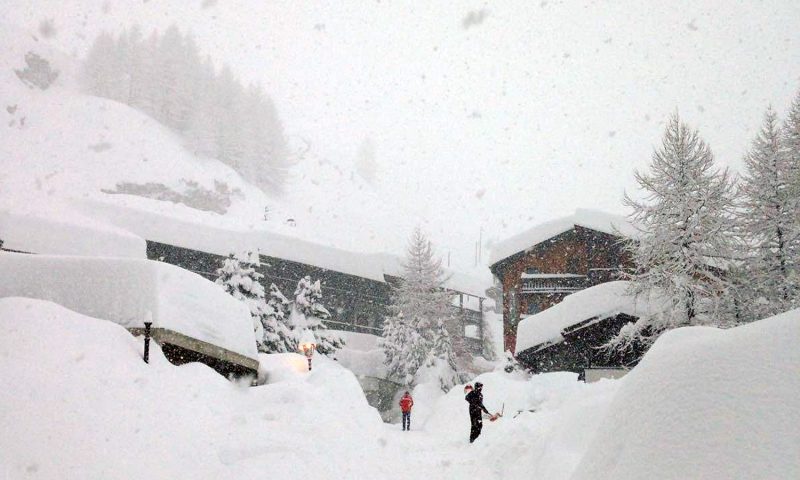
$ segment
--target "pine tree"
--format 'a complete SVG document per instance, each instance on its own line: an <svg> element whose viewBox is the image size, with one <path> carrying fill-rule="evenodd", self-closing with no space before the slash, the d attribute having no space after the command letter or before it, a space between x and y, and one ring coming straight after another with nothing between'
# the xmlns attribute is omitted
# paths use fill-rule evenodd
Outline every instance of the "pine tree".
<svg viewBox="0 0 800 480"><path fill-rule="evenodd" d="M382 344L385 355L385 363L388 367L391 376L409 385L413 384L420 369L430 363L435 338L439 336L439 341L450 343L449 348L452 353L452 346L449 336L437 335L437 329L441 324L444 329L450 316L450 294L443 288L444 276L440 261L434 258L432 245L417 227L413 235L407 251L406 260L403 266L403 277L394 292L393 304L390 308L390 314L385 323ZM441 383L449 383L448 379L440 378Z"/></svg>
<svg viewBox="0 0 800 480"><path fill-rule="evenodd" d="M743 177L740 186L742 201L738 216L738 221L743 237L743 243L748 250L744 268L742 291L746 292L744 306L748 318L753 320L767 317L787 310L796 304L797 288L795 281L796 258L793 252L800 252L800 240L793 234L797 229L797 198L791 193L793 172L781 135L776 114L770 107L766 112L762 127L745 159L746 173Z"/></svg>
<svg viewBox="0 0 800 480"><path fill-rule="evenodd" d="M696 131L681 123L676 113L670 119L660 148L654 152L649 173L636 172L635 177L644 193L644 201L636 201L626 195L625 203L633 209L630 218L639 231L638 241L629 243L626 248L636 264L636 271L630 275L631 291L640 302L657 302L664 307L661 313L640 318L636 323L625 326L611 342L612 346L623 349L639 343L647 345L666 330L681 326L703 324L719 325L728 321L719 314L720 299L728 286L719 266L733 256L734 243L732 237L732 182L727 171L715 170L713 154Z"/></svg>
<svg viewBox="0 0 800 480"><path fill-rule="evenodd" d="M267 304L266 314L261 319L264 331L263 338L264 352L269 353L297 352L298 346L296 335L288 324L291 307L291 302L283 295L275 284L271 284Z"/></svg>
<svg viewBox="0 0 800 480"><path fill-rule="evenodd" d="M251 314L256 341L259 351L265 351L263 320L270 312L265 297L264 287L258 281L264 276L255 270L259 263L258 255L251 252L240 254L231 254L224 260L222 265L216 272L218 276L216 283L222 286L230 295L246 304Z"/></svg>
<svg viewBox="0 0 800 480"><path fill-rule="evenodd" d="M311 329L317 341L317 352L331 357L339 349L343 348L345 344L344 339L334 331L328 329L322 320L327 320L331 315L321 302L322 297L320 281L312 282L310 277L306 276L300 280L294 294L295 298L291 312L291 323L298 340L304 329Z"/></svg>

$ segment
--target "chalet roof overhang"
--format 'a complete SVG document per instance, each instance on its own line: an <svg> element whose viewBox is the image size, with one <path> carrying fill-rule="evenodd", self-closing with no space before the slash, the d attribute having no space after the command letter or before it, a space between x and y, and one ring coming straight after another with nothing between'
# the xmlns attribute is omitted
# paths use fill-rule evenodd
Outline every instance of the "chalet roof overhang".
<svg viewBox="0 0 800 480"><path fill-rule="evenodd" d="M511 237L495 246L490 259L490 269L495 276L497 271L502 270L503 263L516 258L543 243L578 227L622 238L635 239L638 235L638 231L625 217L604 212L582 209L577 209L573 215L538 224L532 228Z"/></svg>
<svg viewBox="0 0 800 480"><path fill-rule="evenodd" d="M627 323L637 321L638 317L626 314L621 312L619 313L596 316L589 318L574 324L561 330L559 339L551 340L529 347L522 351L517 353L518 356L530 357L543 351L574 340L579 333L587 328L596 326L608 321L620 318L624 319Z"/></svg>

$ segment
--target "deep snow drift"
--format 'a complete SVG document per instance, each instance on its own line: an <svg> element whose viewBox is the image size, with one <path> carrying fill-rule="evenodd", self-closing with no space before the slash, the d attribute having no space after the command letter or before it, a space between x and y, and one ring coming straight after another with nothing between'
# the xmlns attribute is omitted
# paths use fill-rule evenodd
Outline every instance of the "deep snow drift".
<svg viewBox="0 0 800 480"><path fill-rule="evenodd" d="M624 378L598 433L574 478L580 480L664 478L677 479L777 479L800 478L800 350L800 308L765 320L725 331L704 327L683 328L668 333L658 340L636 368Z"/></svg>
<svg viewBox="0 0 800 480"><path fill-rule="evenodd" d="M4 252L0 256L0 298L18 296L52 301L83 314L112 321L127 328L144 328L144 321L152 321L155 328L165 328L252 358L257 356L253 322L248 308L217 285L198 275L182 268L156 261L118 258L95 258L20 254Z"/></svg>
<svg viewBox="0 0 800 480"><path fill-rule="evenodd" d="M800 356L795 344L800 336L800 310L727 332L695 327L666 334L633 372L621 380L582 384L571 374L557 373L534 376L499 371L481 375L487 408L496 412L505 404L505 418L484 424L483 434L474 445L468 445L468 417L460 385L446 395L427 384L416 388L411 432L401 432L399 425L386 425L366 402L353 373L325 358L315 355L313 372L305 372L305 359L295 354L260 355L266 385L251 388L231 383L203 365L170 366L156 347L149 366L141 361L142 342L111 322L85 317L48 302L18 298L0 298L0 375L6 387L0 391L0 467L12 478L208 478L389 478L394 479L513 478L582 479L701 478L705 479L798 478L798 403Z"/></svg>

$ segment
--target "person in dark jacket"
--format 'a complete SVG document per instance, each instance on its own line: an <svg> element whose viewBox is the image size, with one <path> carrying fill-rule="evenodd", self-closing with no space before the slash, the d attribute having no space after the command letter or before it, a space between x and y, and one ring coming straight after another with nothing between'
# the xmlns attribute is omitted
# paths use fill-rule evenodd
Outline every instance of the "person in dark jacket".
<svg viewBox="0 0 800 480"><path fill-rule="evenodd" d="M482 428L482 413L485 413L491 417L491 420L495 420L496 416L491 414L486 408L483 403L482 387L483 387L482 383L476 382L473 389L466 394L465 399L469 404L469 412L471 424L470 439L470 443L473 443L476 438L480 435Z"/></svg>

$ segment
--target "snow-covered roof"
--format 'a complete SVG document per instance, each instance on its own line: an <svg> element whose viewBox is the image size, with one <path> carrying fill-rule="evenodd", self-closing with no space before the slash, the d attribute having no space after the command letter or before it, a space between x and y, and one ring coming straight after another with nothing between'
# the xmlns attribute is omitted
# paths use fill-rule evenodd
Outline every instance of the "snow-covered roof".
<svg viewBox="0 0 800 480"><path fill-rule="evenodd" d="M626 217L595 210L583 209L577 209L574 214L537 225L530 229L495 244L492 248L490 256L490 266L519 252L524 251L542 242L579 226L614 235L619 235L629 238L634 238L638 232Z"/></svg>
<svg viewBox="0 0 800 480"><path fill-rule="evenodd" d="M148 240L225 256L236 251L259 251L264 255L314 266L381 282L385 281L384 275L402 276L402 258L386 253L374 253L354 252L304 240L262 228L245 230L235 224L223 227L192 222L142 209L122 206L96 201L84 201L77 206L96 217L100 217L117 227ZM466 274L445 270L446 279L445 286L455 291L485 298L485 290L490 284L490 280L477 279Z"/></svg>
<svg viewBox="0 0 800 480"><path fill-rule="evenodd" d="M526 273L522 273L520 277L522 279L548 279L571 278L584 278L585 275L565 273L558 273L552 274L542 273L532 274Z"/></svg>
<svg viewBox="0 0 800 480"><path fill-rule="evenodd" d="M565 329L584 321L594 318L600 320L622 313L637 317L651 313L652 307L643 300L635 298L628 293L629 281L615 281L594 286L568 296L561 302L541 312L523 319L518 325L516 345L516 352L521 352L529 348L546 343L553 343L562 341L561 332Z"/></svg>
<svg viewBox="0 0 800 480"><path fill-rule="evenodd" d="M81 314L113 322L128 328L142 328L144 321L151 320L154 327L165 328L237 353L255 359L257 355L252 319L246 306L228 294L217 285L194 273L166 263L139 259L36 255L2 252L0 256L0 297L25 297L51 301Z"/></svg>

